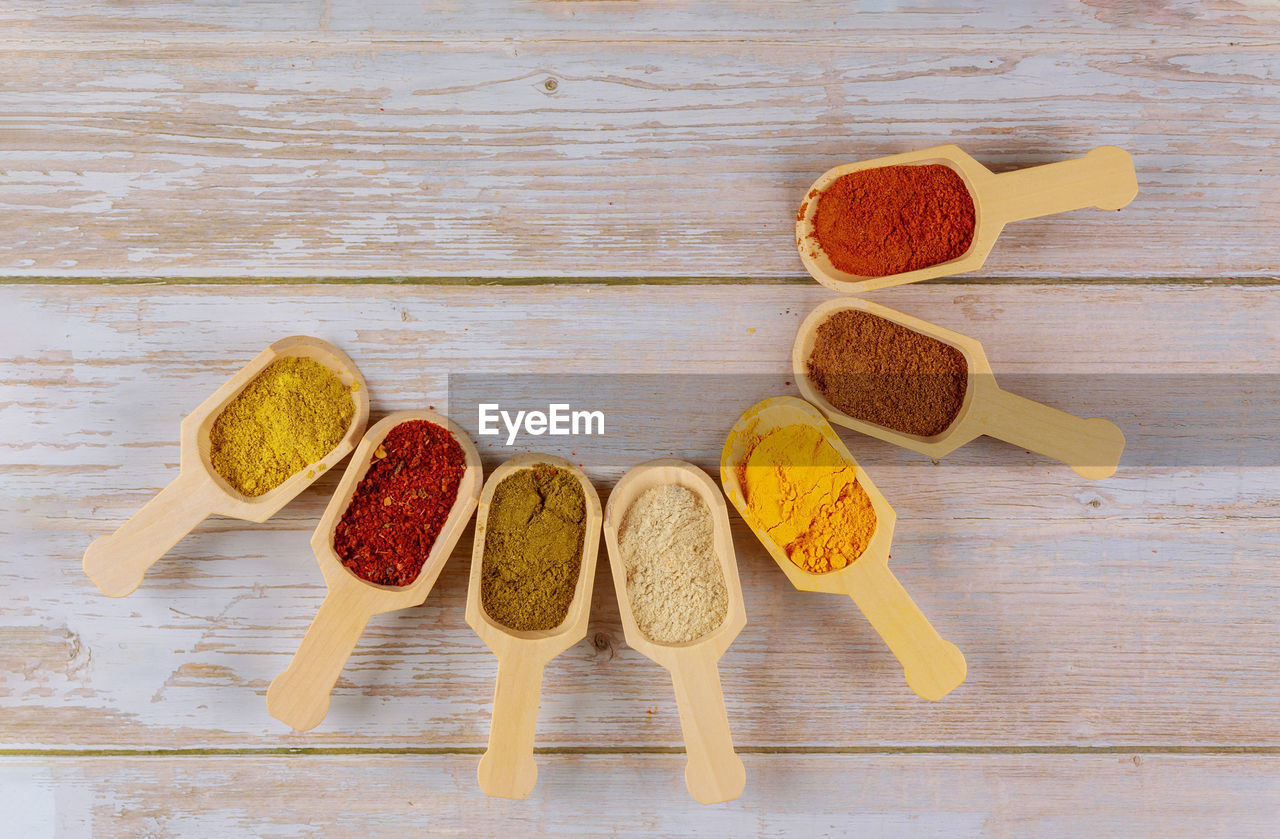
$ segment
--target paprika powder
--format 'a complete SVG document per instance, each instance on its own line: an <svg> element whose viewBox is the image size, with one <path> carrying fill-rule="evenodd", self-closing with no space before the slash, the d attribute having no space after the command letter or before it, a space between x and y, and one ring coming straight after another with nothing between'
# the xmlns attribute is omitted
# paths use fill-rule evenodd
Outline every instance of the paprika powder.
<svg viewBox="0 0 1280 839"><path fill-rule="evenodd" d="M448 430L427 420L410 420L393 427L374 451L370 467L360 481L334 533L333 547L345 567L361 579L382 585L403 586L415 581L454 505L466 467L464 450Z"/></svg>
<svg viewBox="0 0 1280 839"><path fill-rule="evenodd" d="M917 270L955 259L965 253L972 243L976 222L975 204L960 174L943 164L886 166L856 171L839 177L817 196L811 235L836 269L862 277L880 277Z"/></svg>

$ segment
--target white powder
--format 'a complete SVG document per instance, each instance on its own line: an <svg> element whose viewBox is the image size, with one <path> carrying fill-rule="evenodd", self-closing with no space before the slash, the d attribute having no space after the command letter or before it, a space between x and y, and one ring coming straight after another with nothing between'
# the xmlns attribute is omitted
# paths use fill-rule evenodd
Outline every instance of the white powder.
<svg viewBox="0 0 1280 839"><path fill-rule="evenodd" d="M659 644L678 644L695 640L718 628L727 616L728 598L724 574L714 549L712 516L705 502L692 490L673 484L651 488L639 496L626 512L619 534L619 548L627 576L627 591L635 621L646 639Z"/></svg>

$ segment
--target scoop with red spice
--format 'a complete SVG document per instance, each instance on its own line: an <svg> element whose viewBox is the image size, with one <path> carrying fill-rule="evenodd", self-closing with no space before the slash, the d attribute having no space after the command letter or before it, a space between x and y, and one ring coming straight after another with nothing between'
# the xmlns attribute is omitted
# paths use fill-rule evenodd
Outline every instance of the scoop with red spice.
<svg viewBox="0 0 1280 839"><path fill-rule="evenodd" d="M819 305L800 325L792 350L792 368L801 394L832 422L937 459L984 434L1067 463L1077 474L1089 479L1105 479L1116 471L1126 440L1117 425L1103 418L1081 418L999 388L978 340L859 298L841 298ZM835 394L829 400L814 380L810 364L819 340L819 330L833 317L846 312L861 312L917 334L916 338L940 344L960 358L958 366L947 371L911 370L908 354L899 347L898 357L887 357L878 369L873 357L876 350L895 350L884 334L869 334L839 348L857 361L863 372L844 373L850 390L861 391L850 410L863 413L855 417L831 403L841 399ZM893 413L906 403L911 389L951 390L958 377L958 389L947 394L945 414L920 433L906 432L907 422L893 429ZM860 345L879 341L880 347L863 349ZM874 393L875 389L900 392Z"/></svg>
<svg viewBox="0 0 1280 839"><path fill-rule="evenodd" d="M357 448L313 536L312 545L329 591L289 667L272 681L266 698L270 714L300 731L316 727L328 712L330 692L371 616L422 604L475 510L484 478L478 452L464 430L443 416L430 411L405 411L392 414L370 428Z"/></svg>
<svg viewBox="0 0 1280 839"><path fill-rule="evenodd" d="M996 175L953 144L834 167L818 178L807 192L797 215L796 242L806 269L819 283L839 292L860 292L980 269L1006 223L1089 207L1118 211L1137 196L1137 181L1131 155L1116 146L1101 146L1076 159Z"/></svg>

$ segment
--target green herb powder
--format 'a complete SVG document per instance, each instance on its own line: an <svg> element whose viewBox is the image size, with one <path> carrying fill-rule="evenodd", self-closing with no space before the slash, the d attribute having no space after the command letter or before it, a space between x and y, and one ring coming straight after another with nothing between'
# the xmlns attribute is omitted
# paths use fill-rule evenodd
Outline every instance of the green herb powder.
<svg viewBox="0 0 1280 839"><path fill-rule="evenodd" d="M515 631L550 630L562 623L572 603L582 561L585 526L585 497L578 479L566 470L543 464L513 473L495 488L488 515L481 578L482 605L490 618Z"/></svg>

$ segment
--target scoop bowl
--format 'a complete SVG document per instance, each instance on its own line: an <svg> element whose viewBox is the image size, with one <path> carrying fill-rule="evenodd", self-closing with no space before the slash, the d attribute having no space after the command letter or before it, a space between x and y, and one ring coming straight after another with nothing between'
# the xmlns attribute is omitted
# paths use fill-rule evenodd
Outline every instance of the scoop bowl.
<svg viewBox="0 0 1280 839"><path fill-rule="evenodd" d="M526 798L536 786L537 768L534 751L541 686L546 664L586 636L601 528L601 507L599 497L585 473L567 461L547 454L523 454L506 461L491 474L480 495L468 588L466 621L499 660L488 745L477 769L478 783L487 796L517 799ZM494 490L511 474L540 465L551 465L572 474L582 486L585 504L585 523L581 565L573 599L563 621L553 629L537 631L516 631L493 620L484 609L481 584L488 519Z"/></svg>
<svg viewBox="0 0 1280 839"><path fill-rule="evenodd" d="M1006 223L1089 207L1116 211L1131 202L1139 189L1130 153L1114 146L1100 146L1075 159L999 174L992 172L956 145L945 145L838 166L822 174L806 192L796 221L796 244L807 271L822 285L842 293L857 293L980 269ZM966 252L952 260L912 271L877 277L864 277L837 269L814 237L814 219L822 193L837 179L852 172L889 166L946 165L962 178L974 202L975 224L972 241Z"/></svg>
<svg viewBox="0 0 1280 839"><path fill-rule="evenodd" d="M1110 477L1117 469L1126 442L1123 433L1113 422L1100 418L1082 418L1001 389L978 340L860 298L841 298L818 305L802 322L792 348L792 367L800 393L833 423L934 458L941 458L983 434L1062 461L1084 478L1095 480ZM929 437L905 433L850 416L830 403L809 377L808 360L816 344L818 328L837 312L857 310L880 317L959 349L964 356L969 374L964 400L956 416L943 432Z"/></svg>
<svg viewBox="0 0 1280 839"><path fill-rule="evenodd" d="M721 456L721 481L727 497L796 589L849 595L904 668L907 683L921 698L939 700L965 680L966 663L959 649L939 635L889 569L888 558L897 515L816 407L796 397L775 397L764 400L747 410L732 428L726 440ZM825 573L812 573L796 565L752 513L738 475L738 467L749 454L752 439L793 423L814 426L842 458L855 466L855 478L868 496L877 518L875 529L862 555L844 568Z"/></svg>
<svg viewBox="0 0 1280 839"><path fill-rule="evenodd" d="M276 341L256 356L183 419L180 426L180 464L178 476L114 533L94 540L83 557L83 570L105 595L122 598L138 588L147 570L208 515L217 514L258 523L266 521L352 451L368 421L369 403L366 383L351 359L334 346L314 337L294 336ZM355 413L343 437L323 458L303 468L263 495L249 498L236 490L212 467L210 432L220 413L271 363L286 357L307 357L327 367L352 391Z"/></svg>
<svg viewBox="0 0 1280 839"><path fill-rule="evenodd" d="M483 476L480 458L473 443L463 429L444 416L426 409L392 413L371 427L360 442L310 541L329 591L287 669L273 680L266 695L270 714L300 732L316 727L327 715L332 690L371 616L423 604L476 508ZM334 534L362 479L371 466L373 452L397 425L421 419L446 428L464 451L465 468L456 499L417 577L406 586L383 585L363 580L346 567L333 548Z"/></svg>

